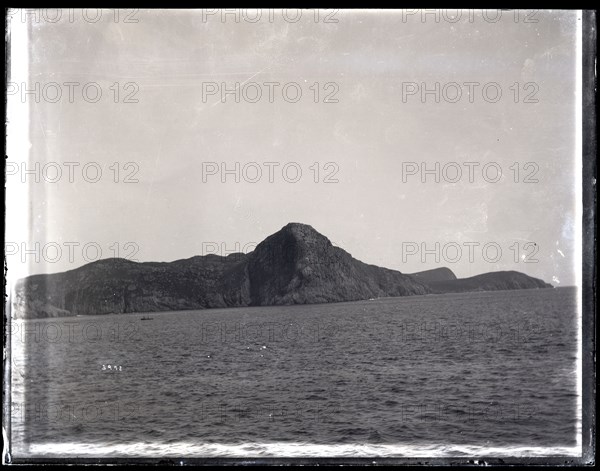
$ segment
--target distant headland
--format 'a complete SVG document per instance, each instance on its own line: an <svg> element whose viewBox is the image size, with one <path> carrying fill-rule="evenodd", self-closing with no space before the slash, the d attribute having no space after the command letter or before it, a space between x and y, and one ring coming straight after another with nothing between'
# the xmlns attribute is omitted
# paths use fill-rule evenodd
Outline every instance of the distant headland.
<svg viewBox="0 0 600 471"><path fill-rule="evenodd" d="M343 249L333 246L329 239L306 224L290 223L255 246L255 250L246 254L236 253L225 257L216 255L198 256L166 263L152 262L139 263L117 258L100 260L63 273L30 276L17 282L13 304L13 316L19 318L37 318L136 312L151 312L233 307L325 303L364 300L373 298L463 292L543 288L553 287L543 281L515 271L493 272L459 280L449 268L441 268L411 274L367 264L355 259Z"/></svg>

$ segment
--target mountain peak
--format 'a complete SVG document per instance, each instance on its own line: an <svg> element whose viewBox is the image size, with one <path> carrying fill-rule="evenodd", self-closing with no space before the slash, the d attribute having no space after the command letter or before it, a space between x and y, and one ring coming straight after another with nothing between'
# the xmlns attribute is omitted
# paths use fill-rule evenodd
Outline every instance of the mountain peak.
<svg viewBox="0 0 600 471"><path fill-rule="evenodd" d="M311 226L307 224L296 222L290 222L283 227L286 228L302 227L309 228L313 230L315 229Z"/></svg>
<svg viewBox="0 0 600 471"><path fill-rule="evenodd" d="M298 261L309 254L317 255L328 249L332 245L328 238L322 235L311 226L306 224L291 222L259 243L253 253L253 259L259 264L264 266L269 265L272 261L282 262L289 268L295 266Z"/></svg>
<svg viewBox="0 0 600 471"><path fill-rule="evenodd" d="M322 235L316 231L311 225L295 222L290 222L283 227L280 231L296 234L309 234L314 233Z"/></svg>
<svg viewBox="0 0 600 471"><path fill-rule="evenodd" d="M307 224L294 222L290 222L278 231L265 240L275 239L282 243L288 244L293 243L299 243L302 245L312 245L316 244L330 246L331 242L327 237L320 233L311 226Z"/></svg>

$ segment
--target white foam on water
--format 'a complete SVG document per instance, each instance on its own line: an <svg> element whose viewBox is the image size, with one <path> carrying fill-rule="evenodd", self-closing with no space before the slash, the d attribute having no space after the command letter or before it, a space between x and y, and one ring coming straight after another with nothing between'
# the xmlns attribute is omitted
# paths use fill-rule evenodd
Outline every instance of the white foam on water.
<svg viewBox="0 0 600 471"><path fill-rule="evenodd" d="M571 447L484 446L464 445L436 445L432 444L414 445L390 444L337 444L291 443L258 443L238 444L182 442L168 445L143 443L100 445L80 443L47 443L28 446L29 456L62 457L202 457L262 458L266 457L299 458L321 457L362 458L400 457L415 458L498 457L554 457L565 456L572 457L581 456L581 448L577 446Z"/></svg>

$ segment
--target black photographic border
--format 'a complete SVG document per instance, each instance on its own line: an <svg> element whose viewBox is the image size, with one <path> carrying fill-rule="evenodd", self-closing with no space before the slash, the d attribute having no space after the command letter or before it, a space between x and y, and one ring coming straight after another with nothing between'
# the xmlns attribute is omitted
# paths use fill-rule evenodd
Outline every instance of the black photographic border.
<svg viewBox="0 0 600 471"><path fill-rule="evenodd" d="M247 466L292 465L350 466L381 465L443 466L470 465L574 466L591 466L595 464L596 416L595 395L596 373L595 367L596 285L597 276L596 261L596 182L597 173L596 162L597 149L595 97L596 83L595 75L596 53L596 10L582 10L582 19L582 186L582 302L582 457L504 457L408 458L397 457L339 458L194 458L187 457L175 458L64 458L8 458L6 454L2 457L5 464L23 465L44 464L51 465L70 464L93 465L120 464L137 465L243 465ZM10 403L11 359L9 354L3 360L3 407ZM10 351L10 337L7 333L10 327L10 300L7 295L5 277L4 284L4 347ZM8 13L5 9L5 93L10 73L10 36L8 28ZM10 453L10 416L3 413L3 424L8 434L8 447L5 451ZM6 217L6 189L3 188L5 204L3 208ZM5 110L5 146L7 116ZM6 259L4 265L6 275Z"/></svg>

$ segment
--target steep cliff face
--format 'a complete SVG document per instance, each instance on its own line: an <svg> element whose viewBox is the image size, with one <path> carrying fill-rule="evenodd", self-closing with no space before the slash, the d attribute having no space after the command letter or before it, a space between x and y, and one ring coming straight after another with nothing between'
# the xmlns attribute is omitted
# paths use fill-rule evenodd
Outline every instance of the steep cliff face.
<svg viewBox="0 0 600 471"><path fill-rule="evenodd" d="M362 263L340 248L334 247L328 239L309 226L295 223L291 223L259 244L249 258L248 263L252 304L259 305L297 304L348 301L378 297L423 294L430 292L423 284L400 272Z"/></svg>
<svg viewBox="0 0 600 471"><path fill-rule="evenodd" d="M240 262L240 258L222 257L211 255L166 263L137 263L122 259L109 259L97 261L68 272L51 275L36 275L20 280L16 288L15 311L19 317L53 317L61 315L85 315L113 313L197 309L212 307L224 307L237 304L225 300L226 293L221 290L220 281L222 274Z"/></svg>
<svg viewBox="0 0 600 471"><path fill-rule="evenodd" d="M50 275L34 275L19 281L15 289L14 312L17 317L33 318L132 312L145 312L228 307L304 304L349 301L381 297L484 290L536 288L550 287L542 281L517 272L492 273L458 281L449 269L437 269L410 275L360 262L342 249L333 246L329 240L306 224L290 223L258 245L250 254L232 254L227 257L213 255L199 256L167 263L137 263L122 259L101 260L67 272Z"/></svg>

